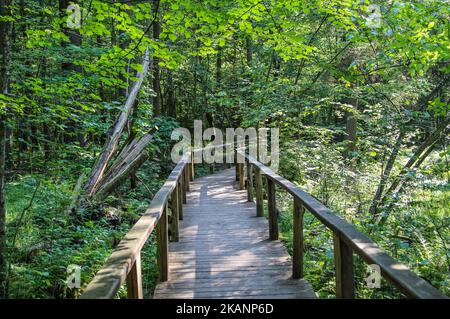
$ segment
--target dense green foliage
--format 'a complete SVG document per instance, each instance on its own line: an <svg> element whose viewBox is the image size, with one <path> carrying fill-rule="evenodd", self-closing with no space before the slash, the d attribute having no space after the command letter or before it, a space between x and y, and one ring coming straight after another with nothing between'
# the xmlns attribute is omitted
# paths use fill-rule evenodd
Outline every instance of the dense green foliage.
<svg viewBox="0 0 450 319"><path fill-rule="evenodd" d="M177 126L192 128L194 119L201 119L209 127L280 127L280 174L303 187L382 246L387 252L446 294L450 296L450 232L448 144L450 65L450 9L448 2L439 0L402 1L300 0L215 0L105 1L30 0L20 1L1 0L0 25L9 35L0 39L1 75L0 109L6 164L6 222L7 298L77 298L81 290L65 288L66 268L69 264L82 265L82 285L87 284L121 238L145 209L174 166L170 161L170 132ZM142 58L148 46L152 64L120 142L123 146L128 139L155 130L156 136L147 148L149 158L132 177L103 199L86 198L73 207L74 199L84 192L75 186L85 182L121 109L129 87L141 67ZM307 213L305 226L306 248L306 277L322 298L334 296L334 275L331 233ZM366 266L358 260L357 269L358 296L391 298L400 296L387 284L377 291L365 288L363 278ZM150 297L156 278L153 243L151 239L145 250L145 293ZM290 249L292 234L291 202L279 201L287 204L282 208L281 227L286 244ZM65 10L70 3L78 4L82 13L80 29L66 27L69 13ZM380 16L371 15L372 4L378 5Z"/></svg>

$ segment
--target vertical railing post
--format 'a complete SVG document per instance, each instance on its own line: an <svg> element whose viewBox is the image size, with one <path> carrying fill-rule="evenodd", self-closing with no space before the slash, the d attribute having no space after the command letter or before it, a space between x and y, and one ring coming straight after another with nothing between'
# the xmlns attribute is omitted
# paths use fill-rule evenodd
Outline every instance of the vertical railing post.
<svg viewBox="0 0 450 319"><path fill-rule="evenodd" d="M242 163L238 163L239 179L239 188L240 190L244 190L245 188L244 169L244 164Z"/></svg>
<svg viewBox="0 0 450 319"><path fill-rule="evenodd" d="M253 200L253 180L252 169L252 165L248 159L246 159L247 175L247 200L250 202L254 201Z"/></svg>
<svg viewBox="0 0 450 319"><path fill-rule="evenodd" d="M171 195L171 200L172 220L172 238L171 238L173 242L178 242L179 240L179 210L180 204L179 206L178 188L178 184L174 189Z"/></svg>
<svg viewBox="0 0 450 319"><path fill-rule="evenodd" d="M183 195L184 191L183 193L182 175L181 175L177 183L178 184L177 188L177 192L179 207L178 213L179 217L179 220L183 220L183 202L186 203L186 199L185 194Z"/></svg>
<svg viewBox="0 0 450 319"><path fill-rule="evenodd" d="M305 209L298 198L294 197L293 222L293 228L294 226L293 235L293 278L298 279L303 277L304 248L303 227L303 218Z"/></svg>
<svg viewBox="0 0 450 319"><path fill-rule="evenodd" d="M168 280L168 228L167 207L167 203L166 203L159 221L157 228L157 261L159 273L159 281L163 282Z"/></svg>
<svg viewBox="0 0 450 319"><path fill-rule="evenodd" d="M339 235L333 232L334 252L335 267L336 277L336 298L341 299L354 299L355 297L354 270L353 272L353 256L351 247L341 239Z"/></svg>
<svg viewBox="0 0 450 319"><path fill-rule="evenodd" d="M186 192L185 177L184 168L183 171L180 177L181 190L182 194L182 203L185 204L187 203L186 196Z"/></svg>
<svg viewBox="0 0 450 319"><path fill-rule="evenodd" d="M269 239L273 240L277 240L279 236L278 227L278 212L276 207L276 203L275 184L271 179L267 178L267 192L268 202L269 224Z"/></svg>
<svg viewBox="0 0 450 319"><path fill-rule="evenodd" d="M263 217L264 213L263 198L263 187L262 180L261 171L259 168L255 167L255 182L256 202L256 208L257 208L256 212L256 216L259 217Z"/></svg>
<svg viewBox="0 0 450 319"><path fill-rule="evenodd" d="M139 252L136 257L133 265L128 274L126 279L127 289L127 295L128 299L143 299L142 279L141 270L141 256Z"/></svg>
<svg viewBox="0 0 450 319"><path fill-rule="evenodd" d="M190 179L190 167L189 163L187 163L184 168L184 177L185 187L185 191L188 192L190 191L190 183L189 185Z"/></svg>
<svg viewBox="0 0 450 319"><path fill-rule="evenodd" d="M234 152L234 156L235 170L235 180L238 181L239 181L239 166L237 152L237 148Z"/></svg>
<svg viewBox="0 0 450 319"><path fill-rule="evenodd" d="M195 176L194 159L195 155L194 157L194 151L192 151L191 154L190 172L190 181L193 181Z"/></svg>

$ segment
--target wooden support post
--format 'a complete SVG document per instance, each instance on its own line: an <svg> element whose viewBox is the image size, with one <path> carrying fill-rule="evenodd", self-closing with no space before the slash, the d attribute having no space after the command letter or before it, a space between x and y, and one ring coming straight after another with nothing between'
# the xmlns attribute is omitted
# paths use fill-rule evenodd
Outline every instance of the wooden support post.
<svg viewBox="0 0 450 319"><path fill-rule="evenodd" d="M193 181L195 176L194 161L194 152L192 152L191 155L190 172L190 181Z"/></svg>
<svg viewBox="0 0 450 319"><path fill-rule="evenodd" d="M179 214L179 220L183 220L183 201L185 204L186 200L185 196L183 196L183 189L182 180L182 176L180 176L180 178L177 183L177 191L179 207L178 216Z"/></svg>
<svg viewBox="0 0 450 319"><path fill-rule="evenodd" d="M190 165L188 164L186 164L184 170L184 174L185 188L186 192L189 192L190 190Z"/></svg>
<svg viewBox="0 0 450 319"><path fill-rule="evenodd" d="M340 238L338 234L334 233L333 232L334 252L335 265L336 279L336 298L341 299L354 299L355 297L354 270L353 272L353 256L351 247Z"/></svg>
<svg viewBox="0 0 450 319"><path fill-rule="evenodd" d="M237 161L238 155L237 157L237 152L235 149L234 153L234 157L235 169L235 180L238 181L239 181L239 163Z"/></svg>
<svg viewBox="0 0 450 319"><path fill-rule="evenodd" d="M178 242L179 240L179 208L180 206L178 194L178 186L176 186L171 195L171 199L172 219L172 238L171 238L173 242Z"/></svg>
<svg viewBox="0 0 450 319"><path fill-rule="evenodd" d="M257 211L256 216L259 217L263 217L264 213L263 198L263 186L261 173L260 169L255 167L255 181L256 201L256 205Z"/></svg>
<svg viewBox="0 0 450 319"><path fill-rule="evenodd" d="M184 170L183 172L180 176L180 183L182 186L181 185L182 199L182 203L185 204L187 203L186 194L185 176Z"/></svg>
<svg viewBox="0 0 450 319"><path fill-rule="evenodd" d="M244 164L242 163L238 163L239 177L239 188L240 190L244 190L245 188L244 169Z"/></svg>
<svg viewBox="0 0 450 319"><path fill-rule="evenodd" d="M135 261L130 271L127 276L126 280L127 286L127 295L128 299L143 299L142 279L141 272L141 257L139 252L136 257Z"/></svg>
<svg viewBox="0 0 450 319"><path fill-rule="evenodd" d="M303 277L304 248L303 227L303 218L305 209L298 198L294 197L293 223L294 230L293 231L293 278L298 279Z"/></svg>
<svg viewBox="0 0 450 319"><path fill-rule="evenodd" d="M168 233L167 210L167 202L163 211L157 227L157 261L159 273L159 278L160 282L168 281Z"/></svg>
<svg viewBox="0 0 450 319"><path fill-rule="evenodd" d="M252 166L249 161L250 160L246 160L247 174L247 198L248 202L252 202L253 200L253 179L252 170Z"/></svg>
<svg viewBox="0 0 450 319"><path fill-rule="evenodd" d="M279 236L278 227L278 212L276 207L276 203L275 184L273 181L268 178L267 179L267 191L268 201L269 223L269 239L274 240L278 240Z"/></svg>

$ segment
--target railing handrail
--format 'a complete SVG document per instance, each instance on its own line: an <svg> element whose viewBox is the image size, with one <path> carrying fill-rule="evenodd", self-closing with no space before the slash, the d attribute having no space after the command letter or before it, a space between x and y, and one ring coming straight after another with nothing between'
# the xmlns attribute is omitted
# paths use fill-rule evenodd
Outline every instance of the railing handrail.
<svg viewBox="0 0 450 319"><path fill-rule="evenodd" d="M169 200L175 189L183 178L183 183L179 186L183 189L179 194L175 194L176 199L178 204L185 200L186 192L189 188L189 179L193 179L193 157L197 152L209 149L234 145L235 142L218 145L213 143L207 146L198 148L191 147L182 157L170 174L166 181L153 198L151 203L146 211L127 233L119 243L100 270L99 270L80 296L81 299L109 299L114 298L122 285L130 278L130 285L134 286L129 295L134 298L142 298L142 284L140 281L140 253L142 248L153 231L158 224L165 211ZM167 256L167 242L163 237L167 238L167 227L158 239L158 246ZM159 279L167 280L167 259L165 264L158 266L166 273ZM177 213L182 217L182 206ZM166 217L163 224L163 226L167 226Z"/></svg>
<svg viewBox="0 0 450 319"><path fill-rule="evenodd" d="M326 226L336 235L348 245L352 248L352 250L369 264L375 264L379 266L381 271L381 276L387 280L408 297L429 299L434 298L448 298L426 281L408 269L408 267L398 262L391 257L369 238L365 235L359 232L354 226L335 214L323 204L315 198L288 180L272 171L271 169L245 153L239 150L237 151L250 163L269 179L285 190L300 201L303 206Z"/></svg>
<svg viewBox="0 0 450 319"><path fill-rule="evenodd" d="M108 259L100 271L99 270L93 279L86 288L80 298L85 299L113 299L125 281L141 250L147 240L157 225L165 209L167 203L180 178L182 177L183 171L187 164L191 162L191 152L186 152L171 173L164 184L154 196L150 205L146 211L123 238Z"/></svg>

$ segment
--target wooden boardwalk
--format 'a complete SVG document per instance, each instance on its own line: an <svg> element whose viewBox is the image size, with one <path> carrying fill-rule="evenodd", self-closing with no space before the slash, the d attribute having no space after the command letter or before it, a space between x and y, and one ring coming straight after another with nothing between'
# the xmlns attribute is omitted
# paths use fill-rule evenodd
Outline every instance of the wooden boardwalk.
<svg viewBox="0 0 450 319"><path fill-rule="evenodd" d="M187 204L183 205L184 219L180 221L179 242L169 244L169 279L156 287L154 298L261 298L265 299L284 298L316 298L307 281L292 279L292 264L286 249L280 241L272 241L268 239L268 224L265 217L256 217L256 204L247 201L247 194L245 190L238 190L234 169L228 169L218 173L197 179L190 184L190 191L187 195Z"/></svg>
<svg viewBox="0 0 450 319"><path fill-rule="evenodd" d="M151 235L155 236L157 248L157 264L160 283L155 289L154 298L316 298L307 281L294 279L302 277L304 259L303 216L306 211L314 216L333 233L336 298L355 299L355 281L353 256L356 255L367 263L379 265L381 276L407 297L425 299L442 299L447 297L423 279L384 252L378 245L305 191L244 152L236 151L245 158L246 163L238 163L235 168L239 178L239 187L243 189L247 178L247 190L238 190L234 168L219 173L198 179L190 183L194 170L192 162L193 152L186 152L174 168L164 184L154 196L149 208L122 239L103 266L84 290L81 299L113 299L125 283L129 299L140 299L144 298L141 265L141 251ZM279 235L276 191L288 192L293 201L293 254L295 258L292 264L285 248L277 239ZM266 181L267 203L263 201L262 177ZM257 205L248 201L253 188L255 192ZM169 229L179 241L169 244ZM268 212L268 222L261 216L264 205ZM180 203L187 197L187 202L182 212ZM172 217L169 222L169 202ZM183 215L185 220L178 221Z"/></svg>

